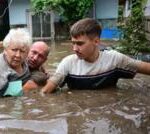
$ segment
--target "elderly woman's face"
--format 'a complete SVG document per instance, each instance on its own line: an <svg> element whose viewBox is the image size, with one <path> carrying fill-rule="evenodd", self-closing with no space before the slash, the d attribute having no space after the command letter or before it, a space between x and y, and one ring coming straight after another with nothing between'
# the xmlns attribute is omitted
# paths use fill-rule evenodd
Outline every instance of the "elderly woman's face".
<svg viewBox="0 0 150 134"><path fill-rule="evenodd" d="M4 49L4 53L5 53L8 64L14 69L15 69L21 66L22 64L26 59L28 54L29 48L28 46L22 45L15 43L11 43L8 47Z"/></svg>

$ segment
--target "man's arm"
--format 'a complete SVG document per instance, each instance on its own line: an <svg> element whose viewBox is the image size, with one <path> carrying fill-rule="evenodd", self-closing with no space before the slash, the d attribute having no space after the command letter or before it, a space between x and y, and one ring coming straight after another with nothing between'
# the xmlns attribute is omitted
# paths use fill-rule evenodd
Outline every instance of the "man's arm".
<svg viewBox="0 0 150 134"><path fill-rule="evenodd" d="M64 81L66 76L68 75L69 69L70 64L72 64L72 62L70 62L70 56L69 58L67 57L63 59L58 66L54 74L47 80L47 84L43 87L41 91L43 92L41 93L50 93L54 91L57 87L57 86L61 85Z"/></svg>
<svg viewBox="0 0 150 134"><path fill-rule="evenodd" d="M59 73L55 73L52 77L48 79L46 85L42 88L41 92L44 93L50 93L54 91L57 87L58 86L63 82L65 77L63 77L65 76Z"/></svg>
<svg viewBox="0 0 150 134"><path fill-rule="evenodd" d="M140 73L150 75L150 63L141 61L140 61L138 62L137 63L137 72Z"/></svg>
<svg viewBox="0 0 150 134"><path fill-rule="evenodd" d="M57 85L50 80L48 80L46 85L42 88L41 92L44 93L51 93L52 92L56 89Z"/></svg>

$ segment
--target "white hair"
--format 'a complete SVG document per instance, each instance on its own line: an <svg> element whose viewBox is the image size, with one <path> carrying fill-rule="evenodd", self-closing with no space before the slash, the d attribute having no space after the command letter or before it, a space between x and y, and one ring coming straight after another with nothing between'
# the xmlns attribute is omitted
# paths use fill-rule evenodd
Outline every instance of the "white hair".
<svg viewBox="0 0 150 134"><path fill-rule="evenodd" d="M32 43L32 40L28 31L24 28L18 28L14 29L11 29L4 39L3 42L3 47L6 48L10 45L11 42L14 43L20 44L21 45L30 47Z"/></svg>

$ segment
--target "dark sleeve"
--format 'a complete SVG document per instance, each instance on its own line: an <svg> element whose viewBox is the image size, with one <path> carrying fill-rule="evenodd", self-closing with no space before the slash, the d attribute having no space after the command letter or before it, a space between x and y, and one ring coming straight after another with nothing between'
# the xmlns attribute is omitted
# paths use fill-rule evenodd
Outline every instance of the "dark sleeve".
<svg viewBox="0 0 150 134"><path fill-rule="evenodd" d="M5 92L8 87L8 82L6 82L4 86L0 89L0 97L2 97L3 96Z"/></svg>
<svg viewBox="0 0 150 134"><path fill-rule="evenodd" d="M31 80L33 80L36 84L40 86L44 86L46 84L47 80L47 75L45 73L38 71L33 71L31 74Z"/></svg>

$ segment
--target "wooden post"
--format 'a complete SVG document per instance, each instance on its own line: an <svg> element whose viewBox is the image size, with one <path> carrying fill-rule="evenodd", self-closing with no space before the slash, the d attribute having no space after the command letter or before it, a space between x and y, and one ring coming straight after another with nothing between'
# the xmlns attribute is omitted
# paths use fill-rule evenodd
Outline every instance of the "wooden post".
<svg viewBox="0 0 150 134"><path fill-rule="evenodd" d="M54 11L51 11L50 13L51 17L50 15L51 20L50 18L51 22L50 25L51 25L50 29L51 27L51 46L52 52L55 52L55 24L54 26L55 20L54 22L55 18L54 19L55 15L54 17Z"/></svg>
<svg viewBox="0 0 150 134"><path fill-rule="evenodd" d="M51 11L51 40L53 40L54 42L55 37L55 33L54 20L54 13L55 12Z"/></svg>

